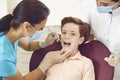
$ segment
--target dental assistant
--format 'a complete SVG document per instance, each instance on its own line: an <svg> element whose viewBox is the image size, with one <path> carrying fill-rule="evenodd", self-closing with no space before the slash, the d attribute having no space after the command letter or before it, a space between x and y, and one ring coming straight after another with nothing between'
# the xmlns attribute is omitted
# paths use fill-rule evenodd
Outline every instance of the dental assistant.
<svg viewBox="0 0 120 80"><path fill-rule="evenodd" d="M43 80L42 78L47 69L53 65L54 64L61 62L69 56L70 56L71 52L67 51L69 52L63 53L62 49L61 51L54 51L48 52L42 61L42 62L39 66L39 67L24 76L22 76L22 75L16 68L17 56L16 58L17 52L17 47L19 46L24 49L28 51L31 51L36 50L40 48L43 48L53 43L55 40L54 36L50 34L45 41L42 42L38 41L30 41L36 39L42 35L42 32L41 32L46 23L48 15L49 15L49 10L47 6L38 0L24 0L20 2L13 11L13 13L5 16L0 20L0 80Z"/></svg>
<svg viewBox="0 0 120 80"><path fill-rule="evenodd" d="M92 34L96 37L95 38L105 44L107 48L111 51L111 55L109 57L105 58L105 60L110 66L114 66L115 67L114 80L120 80L120 32L119 34L120 30L120 0L96 0L97 5L96 9L92 8L92 9L90 12L92 13L88 15L88 22L91 26L92 32L91 30Z"/></svg>

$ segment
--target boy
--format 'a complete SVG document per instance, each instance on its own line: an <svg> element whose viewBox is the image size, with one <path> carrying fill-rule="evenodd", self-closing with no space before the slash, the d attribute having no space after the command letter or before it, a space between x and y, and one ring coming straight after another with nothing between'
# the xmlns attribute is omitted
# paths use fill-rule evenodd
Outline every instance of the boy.
<svg viewBox="0 0 120 80"><path fill-rule="evenodd" d="M45 80L95 80L94 72L94 68L92 62L89 58L86 57L81 55L80 51L78 51L78 46L84 42L85 30L85 28L82 21L80 19L73 17L66 17L62 20L61 25L61 33L62 47L64 51L67 51L72 49L73 51L72 55L68 58L62 62L58 64L53 65L51 68L50 67L46 73L46 77Z"/></svg>

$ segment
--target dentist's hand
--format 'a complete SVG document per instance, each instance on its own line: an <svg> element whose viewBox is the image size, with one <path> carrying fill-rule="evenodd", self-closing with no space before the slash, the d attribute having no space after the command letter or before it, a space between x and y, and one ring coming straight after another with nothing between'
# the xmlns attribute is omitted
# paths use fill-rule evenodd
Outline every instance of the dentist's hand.
<svg viewBox="0 0 120 80"><path fill-rule="evenodd" d="M40 68L43 72L44 74L47 70L47 69L51 67L52 65L62 62L72 54L72 50L70 50L64 53L64 51L62 50L60 51L54 51L48 52L42 61L39 66Z"/></svg>
<svg viewBox="0 0 120 80"><path fill-rule="evenodd" d="M56 39L56 37L51 33L50 33L45 40L46 41L40 41L39 44L41 48L43 48L49 45L53 44Z"/></svg>
<svg viewBox="0 0 120 80"><path fill-rule="evenodd" d="M108 58L106 57L103 59L107 62L108 62L109 65L114 67L117 66L117 65L120 61L120 54L111 54Z"/></svg>

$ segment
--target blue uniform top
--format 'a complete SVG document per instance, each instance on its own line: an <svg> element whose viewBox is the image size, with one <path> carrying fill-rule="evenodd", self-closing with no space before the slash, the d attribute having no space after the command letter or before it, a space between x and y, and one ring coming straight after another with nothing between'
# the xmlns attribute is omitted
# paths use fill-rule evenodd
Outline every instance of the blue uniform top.
<svg viewBox="0 0 120 80"><path fill-rule="evenodd" d="M11 76L15 74L17 70L16 67L17 56L16 55L17 53L18 41L15 42L13 46L10 41L7 37L6 34L5 36L3 32L0 32L0 80L3 80L2 77L7 76Z"/></svg>

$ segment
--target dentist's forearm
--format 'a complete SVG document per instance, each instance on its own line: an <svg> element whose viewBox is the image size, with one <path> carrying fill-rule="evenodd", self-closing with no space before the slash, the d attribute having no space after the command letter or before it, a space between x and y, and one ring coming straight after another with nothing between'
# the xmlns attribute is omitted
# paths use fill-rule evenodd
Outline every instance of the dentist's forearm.
<svg viewBox="0 0 120 80"><path fill-rule="evenodd" d="M39 67L37 68L23 77L25 78L23 79L28 80L44 80L45 75L44 75L42 71Z"/></svg>
<svg viewBox="0 0 120 80"><path fill-rule="evenodd" d="M41 48L39 44L39 41L30 41L28 47L28 51L33 51L37 50Z"/></svg>

